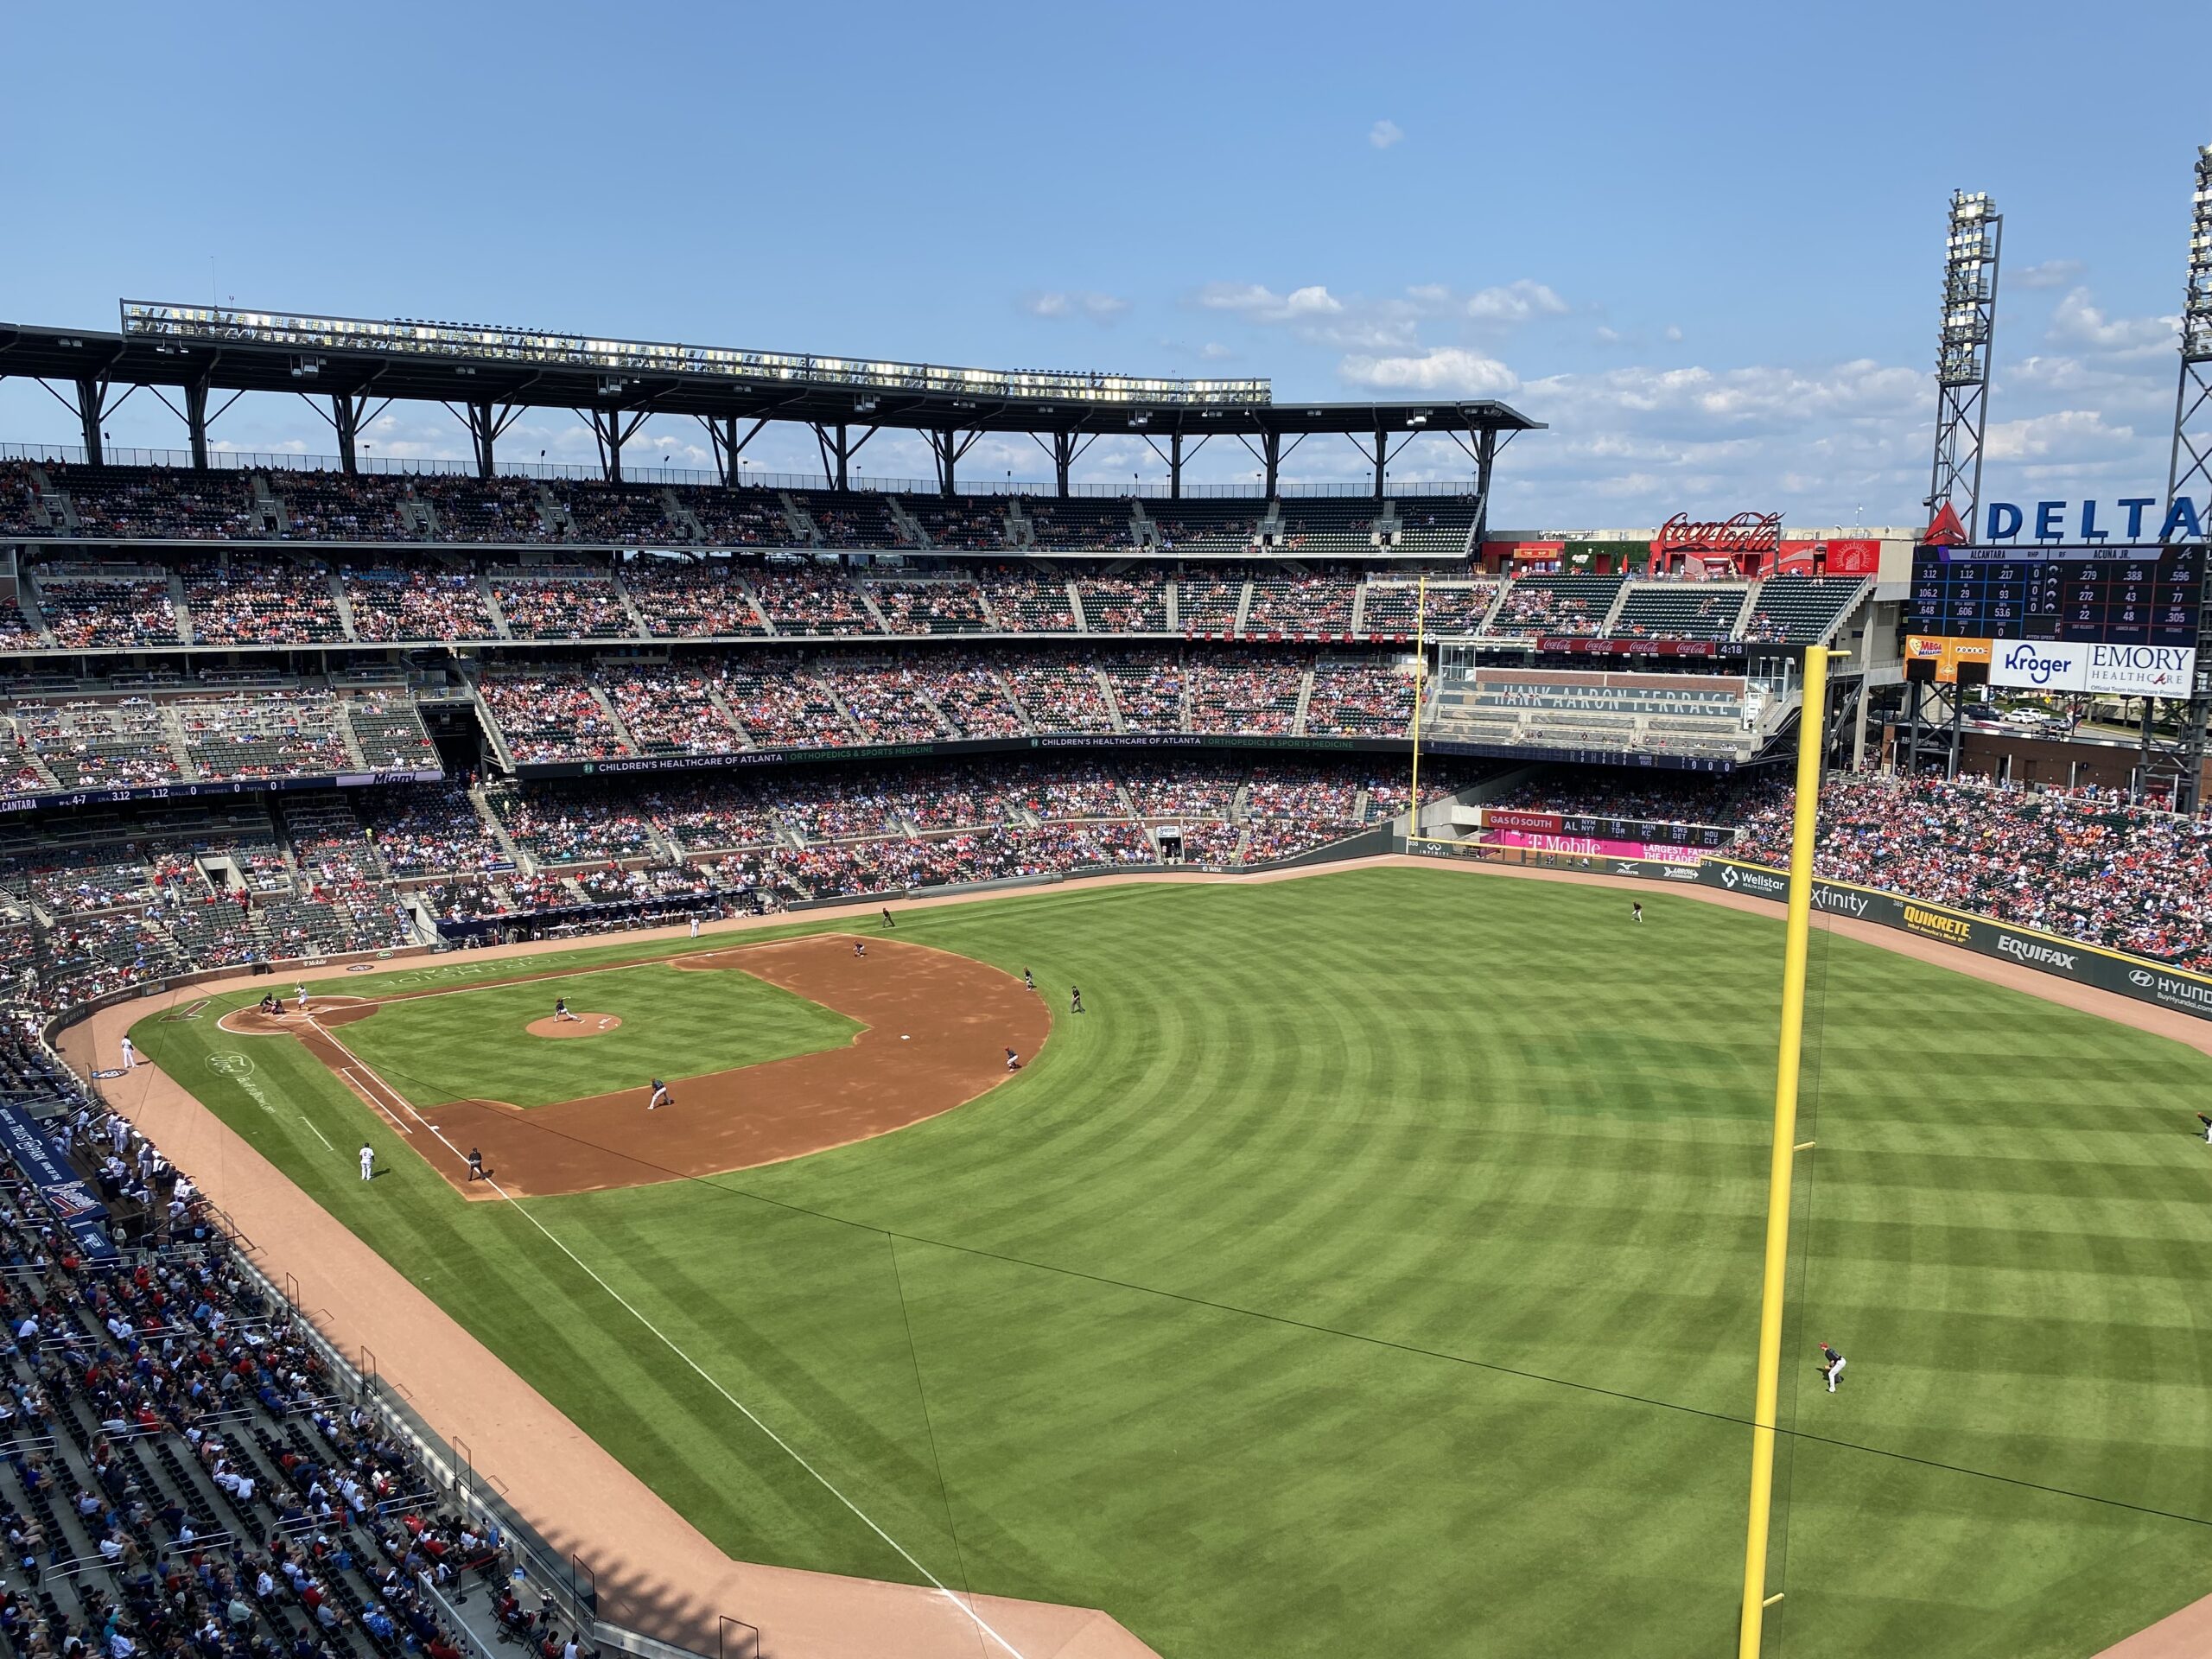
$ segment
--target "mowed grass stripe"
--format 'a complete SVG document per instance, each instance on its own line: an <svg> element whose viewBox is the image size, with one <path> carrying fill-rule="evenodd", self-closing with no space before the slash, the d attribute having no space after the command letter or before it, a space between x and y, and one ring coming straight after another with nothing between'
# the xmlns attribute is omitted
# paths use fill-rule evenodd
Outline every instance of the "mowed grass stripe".
<svg viewBox="0 0 2212 1659"><path fill-rule="evenodd" d="M532 1208L948 1579L955 1564L913 1377L918 1359L966 1568L976 1588L1103 1605L1176 1659L1257 1652L1705 1656L1732 1636L1748 1436L1740 1427L1376 1344L1395 1341L1725 1413L1749 1405L1780 928L1656 893L1632 931L1624 895L1421 871L1371 871L1255 888L1077 890L901 916L900 935L1039 976L1057 1024L1035 1066L982 1102L892 1137L717 1182L547 1201ZM1821 1147L1800 1162L1803 1254L1788 1363L1797 1418L1812 1432L2178 1507L2212 1487L2212 1430L2184 1402L2212 1380L2212 1343L2197 1336L2212 1156L2176 1133L2174 1101L2204 1093L2212 1067L2192 1052L1841 939L1827 939L1807 1096ZM2204 1529L1808 1441L1794 1446L1781 1652L2076 1658L2208 1589ZM350 1134L391 1139L327 1079L302 1073L337 1160L207 1077L207 1097L410 1273L731 1550L783 1564L895 1575L899 1567L556 1259L422 1177L367 1198L344 1179ZM902 1241L903 1311L882 1238L732 1194L730 1188L1039 1265ZM142 1027L143 1048L188 1071L204 1029ZM1808 1344L1827 1336L1853 1357L1843 1394L1821 1392ZM1169 1299L1142 1286L1344 1329L1370 1342ZM1065 1014L1071 981L1094 1012Z"/></svg>

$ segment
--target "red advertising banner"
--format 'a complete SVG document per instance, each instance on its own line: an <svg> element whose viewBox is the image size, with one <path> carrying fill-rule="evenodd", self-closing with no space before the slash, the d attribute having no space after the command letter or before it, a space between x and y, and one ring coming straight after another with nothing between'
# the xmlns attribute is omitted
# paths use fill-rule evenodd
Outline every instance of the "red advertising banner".
<svg viewBox="0 0 2212 1659"><path fill-rule="evenodd" d="M1521 832L1556 834L1562 831L1564 825L1561 815L1549 812L1516 810L1484 808L1482 820L1486 828Z"/></svg>

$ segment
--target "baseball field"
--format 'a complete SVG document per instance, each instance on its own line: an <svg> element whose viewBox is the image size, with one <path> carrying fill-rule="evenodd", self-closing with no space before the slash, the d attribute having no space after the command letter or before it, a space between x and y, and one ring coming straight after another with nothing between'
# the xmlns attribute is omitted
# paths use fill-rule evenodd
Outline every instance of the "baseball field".
<svg viewBox="0 0 2212 1659"><path fill-rule="evenodd" d="M906 1580L915 1570L678 1358L696 1362L948 1586L1103 1608L1172 1659L1295 1653L1709 1656L1732 1641L1742 1539L1781 923L1654 892L1637 926L1619 892L1433 871L1370 868L1265 886L1108 887L901 912L898 933L758 950L711 936L324 978L329 1046L250 1020L253 993L134 1028L137 1045L736 1558ZM1787 1343L1769 1653L2082 1657L2212 1589L2212 1150L2190 1135L2212 1063L2182 1046L1816 931ZM529 1033L557 995L606 1027L559 1039ZM1833 1396L1813 1370L1821 1339L1851 1362ZM492 1182L469 1183L453 1148L481 1141ZM647 1115L648 1078L668 1081L674 1103Z"/></svg>

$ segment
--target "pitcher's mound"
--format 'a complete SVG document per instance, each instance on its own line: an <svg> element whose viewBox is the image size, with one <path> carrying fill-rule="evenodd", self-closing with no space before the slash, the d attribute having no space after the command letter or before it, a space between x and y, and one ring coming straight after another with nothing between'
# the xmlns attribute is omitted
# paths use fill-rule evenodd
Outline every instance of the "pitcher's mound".
<svg viewBox="0 0 2212 1659"><path fill-rule="evenodd" d="M537 1037L553 1039L574 1039L602 1035L619 1028L622 1022L619 1016L577 1010L570 1019L564 1020L550 1016L530 1022L526 1027L527 1033Z"/></svg>

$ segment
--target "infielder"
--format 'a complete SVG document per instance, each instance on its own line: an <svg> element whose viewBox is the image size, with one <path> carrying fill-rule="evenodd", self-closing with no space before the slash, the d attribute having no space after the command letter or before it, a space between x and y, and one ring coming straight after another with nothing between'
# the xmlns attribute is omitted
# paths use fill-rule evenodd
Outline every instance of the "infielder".
<svg viewBox="0 0 2212 1659"><path fill-rule="evenodd" d="M652 1092L648 1103L648 1110L658 1109L665 1105L672 1105L672 1097L664 1081L656 1077L652 1080Z"/></svg>

